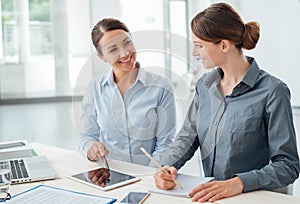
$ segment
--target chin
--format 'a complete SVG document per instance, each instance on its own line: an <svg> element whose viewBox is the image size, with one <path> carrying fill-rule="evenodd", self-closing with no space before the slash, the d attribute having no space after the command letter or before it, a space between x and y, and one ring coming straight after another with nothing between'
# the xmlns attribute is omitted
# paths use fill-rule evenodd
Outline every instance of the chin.
<svg viewBox="0 0 300 204"><path fill-rule="evenodd" d="M204 66L205 69L211 69L215 68L215 66Z"/></svg>
<svg viewBox="0 0 300 204"><path fill-rule="evenodd" d="M118 63L115 65L116 68L125 72L129 72L135 68L135 61L134 63L126 64L127 65Z"/></svg>

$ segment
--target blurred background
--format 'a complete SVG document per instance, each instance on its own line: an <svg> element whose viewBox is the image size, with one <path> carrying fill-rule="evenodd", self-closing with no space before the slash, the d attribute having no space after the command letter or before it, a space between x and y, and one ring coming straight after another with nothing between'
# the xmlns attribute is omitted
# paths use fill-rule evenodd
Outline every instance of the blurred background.
<svg viewBox="0 0 300 204"><path fill-rule="evenodd" d="M178 125L180 126L193 93L195 82L205 71L191 55L192 48L190 40L190 31L189 24L194 15L216 1L211 0L61 0L0 0L0 10L1 20L0 33L0 142L23 139L29 142L37 142L72 149L77 149L77 126L80 113L79 109L81 100L88 82L93 78L97 78L108 66L97 59L90 37L90 30L101 18L110 17L118 18L126 24L133 34L138 50L138 59L142 66L171 79L174 85L180 111L178 111ZM300 82L298 78L300 74L299 48L300 44L300 0L254 0L250 1L242 0L229 0L222 2L227 2L237 9L245 21L255 20L261 24L261 37L256 49L244 52L248 55L254 56L261 68L271 73L286 82L291 90L294 119L297 135L300 133ZM192 174L199 174L201 170L201 159L197 153L191 162L187 164L183 171ZM297 180L294 190L295 195L300 195L300 185ZM300 148L298 135L298 150Z"/></svg>

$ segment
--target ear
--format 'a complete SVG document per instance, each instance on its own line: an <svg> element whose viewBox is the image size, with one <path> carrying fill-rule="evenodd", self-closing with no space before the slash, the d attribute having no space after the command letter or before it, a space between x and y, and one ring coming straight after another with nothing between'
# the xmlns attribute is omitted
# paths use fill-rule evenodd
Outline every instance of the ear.
<svg viewBox="0 0 300 204"><path fill-rule="evenodd" d="M231 42L228 40L223 40L220 42L221 48L223 53L227 53L230 49L231 47Z"/></svg>
<svg viewBox="0 0 300 204"><path fill-rule="evenodd" d="M102 60L105 62L107 62L106 58L101 54L99 53L97 53L97 56Z"/></svg>

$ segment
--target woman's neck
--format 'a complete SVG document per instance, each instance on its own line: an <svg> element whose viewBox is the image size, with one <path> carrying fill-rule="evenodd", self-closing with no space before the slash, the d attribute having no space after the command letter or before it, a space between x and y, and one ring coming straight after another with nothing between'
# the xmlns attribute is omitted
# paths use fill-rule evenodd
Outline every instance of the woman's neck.
<svg viewBox="0 0 300 204"><path fill-rule="evenodd" d="M237 85L243 78L247 72L250 66L250 65L246 58L242 55L241 55L234 58L230 58L230 60L223 65L221 67L224 73L224 75L222 79L222 81L227 83L228 84L233 84Z"/></svg>
<svg viewBox="0 0 300 204"><path fill-rule="evenodd" d="M135 67L134 69L133 69L129 72L115 72L114 70L114 78L115 82L117 85L120 91L123 98L126 92L131 86L131 85L135 83L137 77L138 71L139 69Z"/></svg>
<svg viewBox="0 0 300 204"><path fill-rule="evenodd" d="M224 96L228 95L232 93L234 87L239 84L247 72L250 66L249 62L247 60L244 56L245 55L239 55L239 56L228 58L230 59L221 66L221 67L224 73L224 74L220 82L221 88L221 92L222 92Z"/></svg>

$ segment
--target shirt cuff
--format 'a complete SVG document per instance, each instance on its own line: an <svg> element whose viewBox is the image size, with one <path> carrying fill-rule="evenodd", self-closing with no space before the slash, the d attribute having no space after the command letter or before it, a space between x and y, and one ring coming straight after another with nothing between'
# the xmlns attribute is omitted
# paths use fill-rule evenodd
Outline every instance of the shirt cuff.
<svg viewBox="0 0 300 204"><path fill-rule="evenodd" d="M237 176L241 179L244 186L243 192L247 192L259 189L259 184L257 180L257 176L255 172L251 171L249 172L247 172L235 174L235 176Z"/></svg>
<svg viewBox="0 0 300 204"><path fill-rule="evenodd" d="M88 159L89 160L90 160L87 155L87 152L90 147L96 142L94 141L90 141L86 143L85 144L82 149L82 151L84 158Z"/></svg>

